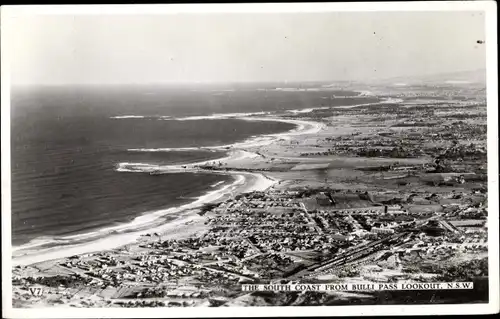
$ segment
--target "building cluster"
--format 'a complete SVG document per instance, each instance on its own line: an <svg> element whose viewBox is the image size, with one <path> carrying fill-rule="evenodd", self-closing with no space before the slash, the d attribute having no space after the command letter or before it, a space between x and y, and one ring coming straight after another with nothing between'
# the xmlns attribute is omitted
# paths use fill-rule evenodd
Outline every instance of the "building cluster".
<svg viewBox="0 0 500 319"><path fill-rule="evenodd" d="M128 297L134 300L112 299L118 306L127 307L155 305L159 302L169 306L189 304L208 297L204 291L213 291L214 287L229 289L243 283L265 282L278 278L314 278L323 274L335 274L341 277L359 276L358 267L370 264L386 267L399 268L417 258L430 261L445 260L462 254L479 254L487 252L487 241L486 208L480 205L450 205L441 213L407 211L396 206L376 208L337 209L329 206L318 209L307 209L303 201L321 194L319 190L299 191L290 192L255 192L239 195L237 199L229 200L213 207L206 215L208 229L201 235L183 239L153 240L140 245L140 249L122 256L110 253L101 253L90 256L75 256L66 259L61 265L79 274L70 282L61 283L60 278L44 277L23 279L15 277L17 284L35 283L52 286L115 288L130 286L141 288ZM188 283L197 288L188 292L179 292L163 287L164 283ZM159 289L150 289L152 285Z"/></svg>
<svg viewBox="0 0 500 319"><path fill-rule="evenodd" d="M475 143L485 139L486 134L486 125L456 121L447 124L432 126L427 123L410 125L403 130L395 130L379 133L377 137L371 136L348 137L344 136L326 138L317 142L318 151L301 152L300 157L340 155L348 155L366 157L409 158L416 158L426 156L440 156L444 158L455 160L468 160L475 159L482 160L486 159L487 153L486 145ZM464 142L460 144L442 145L443 142L452 143L459 140ZM426 126L425 130L411 126ZM436 141L440 142L433 146Z"/></svg>
<svg viewBox="0 0 500 319"><path fill-rule="evenodd" d="M335 274L340 277L360 277L359 267L366 265L394 269L417 267L423 262L440 263L456 257L483 255L487 252L488 233L485 176L486 147L481 144L486 135L486 125L465 121L451 121L438 125L431 104L420 103L409 105L396 101L339 110L323 110L306 113L316 117L329 111L342 115L366 115L370 120L385 119L396 120L396 124L364 134L357 131L349 135L325 138L317 143L315 151L302 153L301 156L338 155L403 158L424 157L431 158L426 164L401 164L399 159L384 165L358 169L364 171L386 171L390 173L364 174L382 176L385 185L376 189L396 186L388 180L398 178L398 190L376 199L368 191L338 190L318 187L281 191L248 192L217 204L209 204L202 208L206 229L192 237L164 240L156 233L130 251L126 248L110 252L68 257L56 266L73 275L13 277L13 285L21 286L41 285L55 289L70 288L75 293L86 289L91 296L100 288L103 295L108 289L115 294L108 298L116 305L125 307L191 306L204 298L212 305L224 303L223 293L234 296L240 284L287 280L317 279L324 274ZM408 177L433 188L409 194L399 188ZM214 170L230 170L225 163L213 162L195 168ZM435 96L427 92L396 95L403 98ZM454 191L447 194L433 189L439 186L453 186ZM457 90L444 96L458 98L466 93ZM453 107L444 99L440 110L449 111ZM477 188L470 188L469 181L477 182ZM181 285L190 285L190 289L178 290ZM436 180L425 181L430 176Z"/></svg>
<svg viewBox="0 0 500 319"><path fill-rule="evenodd" d="M460 100L464 100L468 98L474 98L474 101L477 97L477 90L473 90L473 92L469 89L462 89L458 88L448 89L444 88L441 86L426 86L425 90L419 91L408 91L392 94L391 93L391 97L408 98L433 98L442 99L446 100L447 98L451 99ZM434 87L435 91L431 91Z"/></svg>

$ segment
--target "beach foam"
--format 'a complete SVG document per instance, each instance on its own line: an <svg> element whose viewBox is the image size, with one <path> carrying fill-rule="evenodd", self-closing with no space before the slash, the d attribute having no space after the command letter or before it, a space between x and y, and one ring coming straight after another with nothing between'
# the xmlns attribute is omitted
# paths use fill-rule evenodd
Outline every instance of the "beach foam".
<svg viewBox="0 0 500 319"><path fill-rule="evenodd" d="M224 183L224 181L220 181L220 182L215 183L211 185L212 188L216 187Z"/></svg>
<svg viewBox="0 0 500 319"><path fill-rule="evenodd" d="M24 245L17 247L13 247L13 265L25 265L87 253L109 250L135 242L140 236L154 232L163 233L172 230L189 221L199 218L199 216L189 212L205 203L216 201L228 194L257 190L262 191L273 185L275 181L257 173L239 172L234 175L235 179L232 183L206 193L190 203L177 207L153 211L137 217L131 222L119 225L107 227L99 230L87 233L56 238L52 237L43 237L35 239ZM181 214L176 220L169 220L169 218ZM136 163L139 167L144 167L149 164Z"/></svg>
<svg viewBox="0 0 500 319"><path fill-rule="evenodd" d="M210 165L218 165L219 162L223 163L227 161L233 162L238 161L259 157L259 155L255 153L242 150L235 150L228 153L228 155L220 158L192 163L188 163L172 165L163 165L143 163L136 163L124 162L116 164L116 171L120 172L143 173L168 173L187 172L191 172L194 170L199 170L199 166Z"/></svg>
<svg viewBox="0 0 500 319"><path fill-rule="evenodd" d="M234 118L243 120L247 119L247 117L255 115L264 115L271 114L271 112L252 112L250 113L216 113L211 115L195 116L180 117L170 118L172 120L184 121L191 120L206 120L225 119Z"/></svg>
<svg viewBox="0 0 500 319"><path fill-rule="evenodd" d="M362 106L379 105L383 103L402 103L403 101L402 99L390 98L385 98L378 102L359 104L347 106L336 106L331 108L340 109L349 109Z"/></svg>
<svg viewBox="0 0 500 319"><path fill-rule="evenodd" d="M190 120L231 118L249 121L266 121L287 123L295 125L295 128L286 132L272 134L268 134L252 137L243 141L230 144L213 146L195 147L167 148L138 148L128 149L128 151L135 152L165 152L184 151L205 150L216 151L239 150L237 149L268 145L275 141L276 139L281 138L285 139L291 136L299 135L314 134L322 130L325 126L324 124L317 122L268 116L262 117L251 116L259 113L230 113L225 117L221 117L221 115L201 116L182 118L182 120ZM227 158L210 160L209 162L226 160ZM170 120L179 120L179 118L173 118Z"/></svg>
<svg viewBox="0 0 500 319"><path fill-rule="evenodd" d="M287 111L295 114L308 113L309 113L315 110L313 109L315 108L306 108L308 109L293 110L289 110Z"/></svg>
<svg viewBox="0 0 500 319"><path fill-rule="evenodd" d="M116 116L110 117L113 119L132 119L145 118L145 116L135 115L124 115L120 116Z"/></svg>
<svg viewBox="0 0 500 319"><path fill-rule="evenodd" d="M107 227L87 233L60 237L43 237L37 238L19 247L13 247L13 264L28 264L80 254L116 248L135 241L143 234L155 232L165 232L199 216L191 213L192 210L208 202L216 201L225 196L256 190L262 191L272 186L276 182L259 173L241 172L217 172L217 174L229 174L235 177L233 182L208 192L190 203L177 207L152 211L137 217L130 222ZM264 117L255 115L268 115L270 112L244 113L214 114L210 116L200 116L179 118L161 117L151 117L160 120L188 120L234 118L251 121L270 121L290 123L297 126L288 132L258 136L234 144L206 147L140 149L129 149L135 152L186 151L203 149L208 150L230 150L227 156L217 159L193 163L173 165L160 165L145 163L136 163L124 162L116 164L116 170L120 172L135 173L149 173L153 172L170 173L198 170L197 166L211 164L226 161L237 161L259 157L258 154L240 149L257 146L267 145L279 138L284 138L295 135L312 134L319 132L325 126L320 123L309 121L266 116ZM147 117L138 115L122 115L113 118L120 119L141 119ZM212 188L219 186L214 184ZM177 219L172 221L172 217Z"/></svg>
<svg viewBox="0 0 500 319"><path fill-rule="evenodd" d="M136 148L128 149L128 151L133 152L160 152L179 151L189 151L206 150L210 150L210 148L204 147L184 147L180 148Z"/></svg>

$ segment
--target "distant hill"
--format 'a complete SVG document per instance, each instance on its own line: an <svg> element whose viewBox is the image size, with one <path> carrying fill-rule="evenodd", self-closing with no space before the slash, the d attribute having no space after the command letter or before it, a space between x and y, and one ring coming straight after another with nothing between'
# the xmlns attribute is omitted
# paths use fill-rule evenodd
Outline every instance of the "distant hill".
<svg viewBox="0 0 500 319"><path fill-rule="evenodd" d="M416 76L406 76L390 78L385 79L379 82L390 83L413 84L423 83L430 84L436 83L445 84L443 83L452 84L468 84L472 83L479 84L486 84L486 69L480 69L476 70L453 72L443 73L430 75Z"/></svg>

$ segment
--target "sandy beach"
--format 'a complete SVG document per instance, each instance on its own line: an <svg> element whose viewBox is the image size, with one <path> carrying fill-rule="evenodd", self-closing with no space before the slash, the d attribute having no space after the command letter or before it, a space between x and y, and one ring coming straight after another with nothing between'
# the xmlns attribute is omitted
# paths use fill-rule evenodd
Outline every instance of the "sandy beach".
<svg viewBox="0 0 500 319"><path fill-rule="evenodd" d="M321 316L336 316L331 307L339 307L341 315L371 314L388 315L412 311L417 314L490 313L498 310L498 255L495 237L498 206L491 196L499 190L494 165L499 150L490 143L498 134L490 120L496 109L494 48L496 16L491 5L480 2L441 5L367 6L336 5L216 7L163 6L89 8L84 13L69 6L39 10L37 6L2 11L2 70L6 71L2 108L2 193L4 264L3 299L6 318L31 318L140 316L225 317L240 313L244 316L306 316L315 311Z"/></svg>
<svg viewBox="0 0 500 319"><path fill-rule="evenodd" d="M148 212L127 223L106 228L92 233L70 236L50 242L54 246L43 248L44 241L15 250L13 260L14 272L18 278L55 278L58 274L80 275L94 281L85 291L93 305L103 305L105 301L117 306L137 302L174 303L178 300L167 294L184 294L181 290L202 291L208 286L215 295L240 293L227 280L238 283L242 280L257 280L263 276L280 276L289 280L295 278L308 279L309 274L323 278L338 278L351 275L346 269L360 266L385 252L367 248L367 237L379 236L363 230L361 223L366 214L375 219L379 218L380 202L405 201L409 193L419 193L422 199L417 203L391 207L395 215L402 208L423 224L430 218L422 211L441 210L441 206L429 199L430 192L443 192L441 203L451 203L447 187L429 187L426 177L434 179L425 167L433 158L425 156L403 158L387 156L372 157L358 156L359 146L382 141L372 123L367 121L373 111L362 108L345 110L347 114L313 121L308 112L298 119L275 115L230 115L248 121L280 121L294 124L295 128L286 132L256 136L228 145L218 145L207 148L188 148L225 151L225 155L216 159L170 165L154 165L137 162L119 162L114 169L125 174L164 174L187 173L220 174L232 176L232 182L213 183L211 190L190 203L177 207ZM335 233L342 228L352 233L347 253L356 257L348 264L325 270L313 258L320 256L330 258L332 264L342 263L335 250L316 250L310 238L327 247L336 247L343 236ZM297 196L303 189L320 190L328 186L336 203L325 208L314 194ZM152 283L168 293L162 297L134 297L132 302L124 296L137 296L151 287ZM373 295L361 296L347 292L339 292L332 296L338 303L360 298L370 301ZM300 264L298 272L287 275L287 270L275 275L277 264ZM407 239L414 240L408 233L402 232L379 240L394 240L401 244ZM133 149L137 152L183 152L186 148ZM376 121L386 127L391 127L398 121L381 114ZM356 148L346 148L347 153L330 150L337 142L342 152L343 142ZM408 137L404 131L394 130L401 138L383 141L391 144ZM24 291L16 290L19 300L33 300ZM190 298L192 305L206 306L202 299ZM357 276L364 280L372 278L372 274L363 272ZM418 170L422 176L409 175L407 170ZM117 280L107 287L109 273ZM391 261L383 261L380 267L392 267ZM404 276L408 274L382 272L391 276ZM356 214L355 219L345 220L346 214ZM271 233L274 239L279 245L265 239ZM39 304L51 303L48 299L41 299ZM166 273L168 277L159 278L157 273ZM293 304L301 304L304 300L297 298ZM237 299L248 305L254 301ZM391 102L386 99L378 103L384 105ZM368 191L379 199L365 195ZM331 241L325 241L325 237L333 236ZM188 273L178 273L179 267ZM81 306L78 300L71 305ZM170 287L175 279L175 290ZM170 270L163 270L168 263Z"/></svg>
<svg viewBox="0 0 500 319"><path fill-rule="evenodd" d="M83 254L114 249L135 242L144 234L157 233L169 237L180 234L186 235L196 230L192 223L199 223L202 218L197 214L198 208L205 204L222 200L240 193L266 190L277 182L259 173L238 172L233 183L207 193L191 203L182 206L154 212L137 217L131 223L105 228L94 233L68 236L67 241L82 242L81 244L73 244L45 249L41 249L35 245L13 250L12 265L26 265ZM98 237L94 240L88 238Z"/></svg>
<svg viewBox="0 0 500 319"><path fill-rule="evenodd" d="M172 236L179 233L179 229L184 229L182 233L196 231L192 224L201 221L197 209L206 204L224 200L241 193L256 191L263 191L278 183L279 179L275 176L271 178L258 172L221 170L211 172L217 174L231 175L235 178L233 182L208 192L192 202L181 206L147 212L130 222L108 227L92 232L62 237L55 243L42 238L13 249L12 265L27 265L49 260L54 260L87 253L110 250L133 243L146 234L157 233L163 236ZM174 165L155 165L143 163L134 163L124 162L116 164L116 170L120 172L139 173L166 173L195 172L200 171L200 166L222 163L230 167L258 167L264 160L258 152L259 148L272 146L277 140L289 140L317 134L327 129L324 123L303 119L295 119L272 115L267 112L255 112L253 113L238 113L216 114L205 116L193 116L181 118L160 117L156 120L173 120L230 119L228 118L250 121L268 121L289 123L295 125L293 129L280 133L254 136L242 141L227 145L203 147L139 149L131 149L127 151L146 152L170 152L194 150L200 149L209 150L226 151L227 155L217 159L192 163L185 163ZM118 119L142 119L147 117L142 115L124 115L112 117ZM299 110L294 112L307 113L317 109L334 108L338 107L318 107ZM388 102L384 100L379 102L366 104L376 104ZM351 107L365 105L365 104L350 106Z"/></svg>
<svg viewBox="0 0 500 319"><path fill-rule="evenodd" d="M26 265L83 254L109 250L133 243L146 234L157 233L163 236L173 236L177 237L181 234L186 235L197 231L193 224L199 225L202 218L197 214L198 208L205 204L224 200L241 193L256 191L263 191L273 186L279 180L270 178L260 173L254 172L228 171L219 171L213 173L231 175L235 178L233 182L205 194L193 202L180 206L146 213L137 217L131 222L106 228L93 232L63 237L54 247L42 248L46 243L43 239L34 241L13 250L12 265ZM323 129L323 124L310 121L280 118L276 117L252 117L247 114L241 115L230 114L224 115L252 121L279 121L294 124L296 128L283 133L253 137L244 141L228 145L209 147L215 150L224 150L231 149L226 156L213 160L173 165L155 165L140 163L117 163L116 170L122 172L139 173L152 172L169 173L199 171L198 167L212 163L223 162L230 166L251 166L255 161L259 161L260 156L254 152L245 150L268 145L281 138L288 138L292 136L317 133ZM177 151L177 149L155 149L154 151ZM125 116L137 118L142 116ZM135 151L152 151L147 149ZM221 118L219 114L216 118Z"/></svg>

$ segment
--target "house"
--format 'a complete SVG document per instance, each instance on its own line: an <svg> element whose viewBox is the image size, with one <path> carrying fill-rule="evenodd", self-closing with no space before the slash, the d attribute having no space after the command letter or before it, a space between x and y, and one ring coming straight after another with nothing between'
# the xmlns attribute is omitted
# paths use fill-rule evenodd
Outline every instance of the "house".
<svg viewBox="0 0 500 319"><path fill-rule="evenodd" d="M378 227L372 227L371 230L371 232L379 234L393 234L395 232L394 229Z"/></svg>

